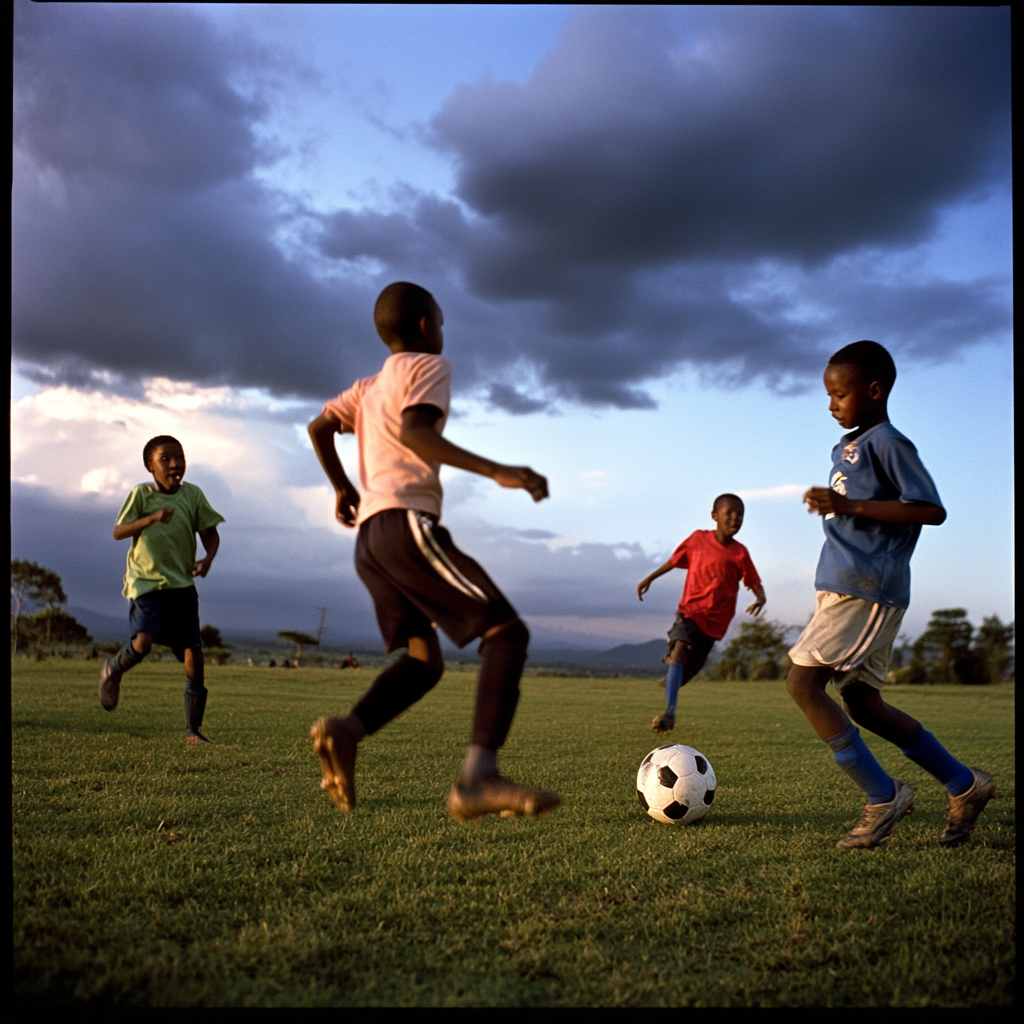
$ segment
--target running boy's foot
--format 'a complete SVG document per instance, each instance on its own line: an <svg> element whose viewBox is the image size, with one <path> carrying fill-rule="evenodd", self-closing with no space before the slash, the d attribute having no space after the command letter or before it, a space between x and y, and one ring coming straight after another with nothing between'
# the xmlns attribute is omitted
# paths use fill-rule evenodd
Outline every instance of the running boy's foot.
<svg viewBox="0 0 1024 1024"><path fill-rule="evenodd" d="M111 712L117 707L119 700L120 684L122 676L122 671L107 660L101 670L99 680L98 697L104 709Z"/></svg>
<svg viewBox="0 0 1024 1024"><path fill-rule="evenodd" d="M456 821L463 822L468 820L479 821L484 815L495 814L505 817L527 816L545 818L562 802L556 793L521 785L497 775L470 784L456 783L449 796L449 811Z"/></svg>
<svg viewBox="0 0 1024 1024"><path fill-rule="evenodd" d="M666 733L670 731L674 728L675 720L675 716L665 713L654 717L652 724L652 728L655 733Z"/></svg>
<svg viewBox="0 0 1024 1024"><path fill-rule="evenodd" d="M838 848L869 848L877 846L890 835L894 826L905 816L915 811L913 790L902 780L894 778L895 793L893 799L886 803L878 804L866 804L859 820L852 830L837 843Z"/></svg>
<svg viewBox="0 0 1024 1024"><path fill-rule="evenodd" d="M321 787L341 810L347 813L353 811L356 805L355 778L355 767L357 743L345 729L339 727L339 719L324 715L314 723L310 731L316 753L320 756L323 775Z"/></svg>
<svg viewBox="0 0 1024 1024"><path fill-rule="evenodd" d="M995 782L987 773L978 768L970 768L975 780L972 787L966 792L957 797L947 795L947 818L945 828L939 843L944 846L955 846L960 845L968 840L980 814L990 800L997 797Z"/></svg>
<svg viewBox="0 0 1024 1024"><path fill-rule="evenodd" d="M185 743L189 745L212 745L212 741L203 735L198 729L194 730L190 730L186 736Z"/></svg>

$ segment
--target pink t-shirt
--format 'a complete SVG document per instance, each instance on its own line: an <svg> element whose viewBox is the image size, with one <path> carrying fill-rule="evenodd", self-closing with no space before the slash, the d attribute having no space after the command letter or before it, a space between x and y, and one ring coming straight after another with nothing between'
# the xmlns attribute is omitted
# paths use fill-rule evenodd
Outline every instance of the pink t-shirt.
<svg viewBox="0 0 1024 1024"><path fill-rule="evenodd" d="M734 540L728 545L719 544L714 530L697 530L678 546L669 561L675 567L687 570L684 592L678 607L680 613L693 620L704 633L716 639L722 639L734 615L740 580L750 589L760 585L761 580L744 545Z"/></svg>
<svg viewBox="0 0 1024 1024"><path fill-rule="evenodd" d="M439 464L425 461L400 441L402 411L423 403L439 408L443 414L434 425L439 435L443 430L449 413L451 365L443 356L426 353L404 352L390 355L377 375L356 381L350 388L325 404L323 412L339 421L339 433L353 432L357 437L360 461L359 472L361 498L357 523L362 523L378 512L394 508L419 510L441 516L442 490L439 480Z"/></svg>

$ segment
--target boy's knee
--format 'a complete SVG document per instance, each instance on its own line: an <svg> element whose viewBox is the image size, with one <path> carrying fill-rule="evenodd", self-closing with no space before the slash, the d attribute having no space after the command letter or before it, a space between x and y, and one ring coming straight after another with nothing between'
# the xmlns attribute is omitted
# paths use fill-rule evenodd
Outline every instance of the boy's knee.
<svg viewBox="0 0 1024 1024"><path fill-rule="evenodd" d="M190 647L185 650L183 658L188 688L198 690L204 689L204 659L201 647Z"/></svg>
<svg viewBox="0 0 1024 1024"><path fill-rule="evenodd" d="M528 629L521 619L516 618L488 631L481 640L480 648L481 654L487 646L500 646L517 649L525 652L529 644L530 634Z"/></svg>
<svg viewBox="0 0 1024 1024"><path fill-rule="evenodd" d="M682 641L676 640L672 643L667 659L667 663L672 664L680 664L685 662L693 646Z"/></svg>
<svg viewBox="0 0 1024 1024"><path fill-rule="evenodd" d="M154 644L155 640L154 636L146 632L138 632L131 638L130 643L134 650L138 653L144 656L149 654Z"/></svg>
<svg viewBox="0 0 1024 1024"><path fill-rule="evenodd" d="M407 656L420 663L427 665L436 677L435 682L439 680L444 670L444 659L436 633L429 637L409 637L407 644Z"/></svg>

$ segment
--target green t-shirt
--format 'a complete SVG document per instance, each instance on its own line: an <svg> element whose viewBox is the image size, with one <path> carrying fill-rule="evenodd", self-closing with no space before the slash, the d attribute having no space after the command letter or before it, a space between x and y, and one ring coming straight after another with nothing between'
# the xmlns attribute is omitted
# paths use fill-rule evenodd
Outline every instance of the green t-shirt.
<svg viewBox="0 0 1024 1024"><path fill-rule="evenodd" d="M145 528L141 534L133 538L127 559L127 569L124 580L123 596L132 599L155 590L195 586L192 571L195 565L197 548L196 533L211 528L226 520L209 505L200 487L184 481L175 494L161 492L155 483L143 483L132 489L117 519L117 524L130 523L161 509L170 508L176 512L169 523L156 522Z"/></svg>

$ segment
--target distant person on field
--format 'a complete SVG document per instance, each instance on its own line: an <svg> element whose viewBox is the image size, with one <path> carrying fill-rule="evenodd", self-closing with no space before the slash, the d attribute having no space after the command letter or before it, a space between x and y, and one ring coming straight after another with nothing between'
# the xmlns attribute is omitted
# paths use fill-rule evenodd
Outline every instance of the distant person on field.
<svg viewBox="0 0 1024 1024"><path fill-rule="evenodd" d="M449 811L458 820L478 819L486 814L543 816L561 802L557 795L510 781L497 772L497 753L504 743L516 710L529 633L506 598L475 561L456 548L440 521L442 492L438 475L442 463L491 478L502 487L525 489L536 502L548 496L547 480L527 467L501 465L457 447L441 436L449 412L451 365L443 356L442 311L430 293L413 283L397 282L382 290L373 311L376 330L391 353L378 375L360 380L329 403L308 428L314 449L336 493L336 519L346 526L358 526L355 559L357 572L371 594L387 652L395 658L345 717L321 717L310 729L323 769L322 787L344 812L355 808L355 764L358 744L423 697L440 680L445 666L435 627L439 625L459 648L480 637L481 664L472 732L462 769L449 796ZM347 478L335 450L336 433L356 433L360 456L361 496Z"/></svg>
<svg viewBox="0 0 1024 1024"><path fill-rule="evenodd" d="M653 719L653 732L664 733L674 729L679 689L699 673L716 641L724 637L734 616L740 581L755 594L755 602L746 609L748 614L758 616L766 602L765 593L746 546L735 540L744 520L744 503L735 494L722 494L715 498L711 512L716 530L696 530L678 546L670 559L638 584L637 593L641 602L654 580L676 568L687 570L685 585L674 623L668 633L666 689L666 711Z"/></svg>
<svg viewBox="0 0 1024 1024"><path fill-rule="evenodd" d="M881 696L893 645L910 598L910 560L923 525L941 525L947 517L936 489L913 444L889 423L887 400L896 379L896 367L887 349L867 339L847 346L832 355L823 376L831 414L847 432L833 449L829 487L812 487L803 497L811 512L822 516L825 538L816 573L817 611L789 653L793 664L786 687L819 736L833 751L836 762L864 792L867 802L859 822L836 844L842 848L878 846L905 815L913 812L915 796L904 780L889 777L867 747L852 720L895 745L947 788L947 823L939 843L950 847L966 841L986 803L996 795L994 782L983 770L962 765L915 718L887 704ZM846 712L825 692L829 681L840 693Z"/></svg>
<svg viewBox="0 0 1024 1024"><path fill-rule="evenodd" d="M131 635L119 652L106 662L100 673L99 700L108 712L118 707L122 675L141 662L156 643L170 647L179 661L183 661L186 674L185 705L186 742L193 745L211 742L200 732L207 701L197 592L193 578L207 576L220 544L217 525L225 519L210 506L200 488L183 480L187 464L181 443L171 436L153 437L143 448L143 461L154 482L139 484L130 491L113 529L114 540L131 539L122 594L131 601L129 616ZM205 548L205 557L197 561L197 533Z"/></svg>

